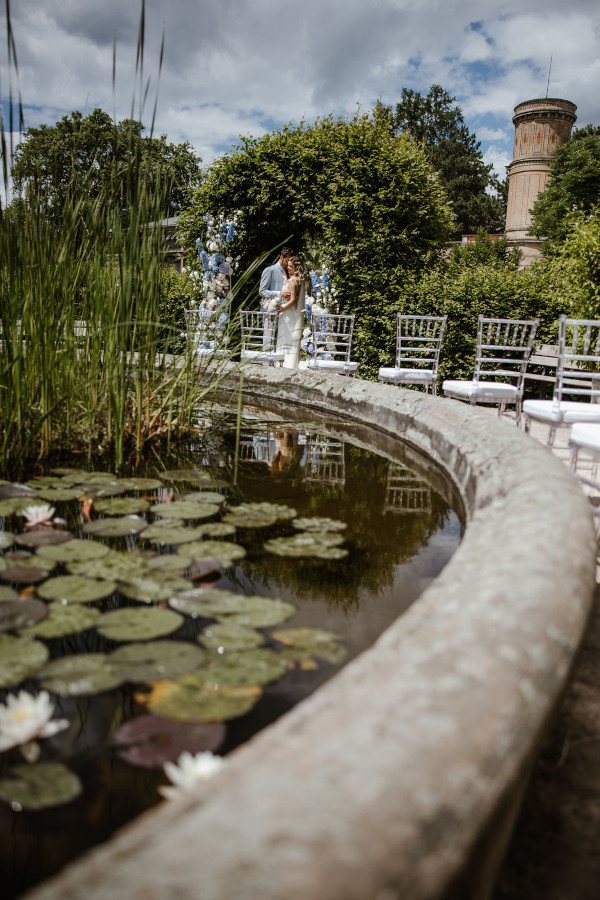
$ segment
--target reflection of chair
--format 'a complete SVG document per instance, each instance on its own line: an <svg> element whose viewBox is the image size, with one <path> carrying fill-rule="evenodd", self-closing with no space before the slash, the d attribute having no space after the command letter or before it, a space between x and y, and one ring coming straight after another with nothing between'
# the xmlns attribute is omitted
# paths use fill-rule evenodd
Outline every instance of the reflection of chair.
<svg viewBox="0 0 600 900"><path fill-rule="evenodd" d="M442 382L445 396L475 404L490 404L498 406L498 415L504 413L506 405L515 405L517 426L520 422L524 380L525 374L539 320L511 320L479 317L478 330L474 375L471 381L449 380ZM501 380L482 380L482 374Z"/></svg>
<svg viewBox="0 0 600 900"><path fill-rule="evenodd" d="M242 436L239 443L239 460L247 462L253 462L264 463L270 466L277 447L277 442L274 436L268 431L264 433Z"/></svg>
<svg viewBox="0 0 600 900"><path fill-rule="evenodd" d="M307 435L305 447L305 454L303 463L305 470L304 480L308 482L332 485L345 485L345 470L344 443L340 441L325 436Z"/></svg>
<svg viewBox="0 0 600 900"><path fill-rule="evenodd" d="M531 419L549 425L548 448L553 446L556 429L561 426L581 422L600 422L600 320L569 319L562 315L559 324L558 358L553 400L526 400L523 405L526 432ZM562 395L566 395L580 399L565 401Z"/></svg>
<svg viewBox="0 0 600 900"><path fill-rule="evenodd" d="M416 477L412 471L400 464L391 462L388 469L385 501L383 512L391 512L405 514L432 513L431 487Z"/></svg>
<svg viewBox="0 0 600 900"><path fill-rule="evenodd" d="M284 352L276 350L277 338L278 314L273 312L244 310L240 309L241 343L241 359L261 365L283 366Z"/></svg>
<svg viewBox="0 0 600 900"><path fill-rule="evenodd" d="M311 319L312 329L313 358L308 363L308 369L326 371L348 376L354 377L359 364L350 360L352 337L354 325L354 315L340 315L325 313L313 314Z"/></svg>
<svg viewBox="0 0 600 900"><path fill-rule="evenodd" d="M386 382L398 385L403 384L425 385L426 390L430 386L434 395L437 393L437 376L440 353L447 317L417 316L398 314L397 322L396 360L394 368L379 368L379 382Z"/></svg>
<svg viewBox="0 0 600 900"><path fill-rule="evenodd" d="M203 357L222 356L227 355L227 351L219 345L223 343L227 320L226 312L212 311L203 307L199 308L185 308L184 312L188 336L194 349L198 356Z"/></svg>

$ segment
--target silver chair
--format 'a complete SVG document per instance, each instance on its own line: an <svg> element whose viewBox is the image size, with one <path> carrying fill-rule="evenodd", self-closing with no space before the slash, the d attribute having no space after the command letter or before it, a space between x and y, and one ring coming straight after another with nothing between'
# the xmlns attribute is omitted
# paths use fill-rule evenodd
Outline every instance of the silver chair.
<svg viewBox="0 0 600 900"><path fill-rule="evenodd" d="M434 396L437 392L437 379L440 353L447 317L421 316L398 314L397 321L396 357L395 367L379 368L378 380L383 383L423 385L426 391L430 387Z"/></svg>
<svg viewBox="0 0 600 900"><path fill-rule="evenodd" d="M479 316L474 374L472 380L447 380L443 382L444 396L472 403L498 405L498 415L504 414L507 405L515 406L516 425L520 423L525 373L530 356L539 320L511 320Z"/></svg>
<svg viewBox="0 0 600 900"><path fill-rule="evenodd" d="M283 350L277 351L278 312L255 311L240 309L241 342L241 359L259 365L282 366L285 354Z"/></svg>
<svg viewBox="0 0 600 900"><path fill-rule="evenodd" d="M221 346L224 340L227 323L227 313L209 310L203 307L197 308L184 308L184 314L188 337L197 356L203 358L218 357L227 355L227 350Z"/></svg>
<svg viewBox="0 0 600 900"><path fill-rule="evenodd" d="M559 321L558 358L553 400L526 400L523 405L524 430L528 432L531 420L549 425L547 448L552 449L557 428L578 423L600 423L600 320L569 319L564 314ZM578 399L565 400L564 395Z"/></svg>
<svg viewBox="0 0 600 900"><path fill-rule="evenodd" d="M351 361L350 357L355 316L324 313L313 314L311 319L312 331L313 358L308 362L307 369L331 372L352 377L356 375L358 363Z"/></svg>

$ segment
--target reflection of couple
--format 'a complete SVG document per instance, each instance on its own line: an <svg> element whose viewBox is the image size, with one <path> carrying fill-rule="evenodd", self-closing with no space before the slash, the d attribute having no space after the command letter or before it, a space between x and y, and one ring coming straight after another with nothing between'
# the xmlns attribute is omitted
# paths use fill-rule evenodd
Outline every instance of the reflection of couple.
<svg viewBox="0 0 600 900"><path fill-rule="evenodd" d="M285 353L283 365L289 368L298 368L300 344L304 318L305 270L301 259L288 248L284 247L277 262L263 271L260 284L260 295L262 308L269 311L278 311L279 316L278 327L277 350Z"/></svg>

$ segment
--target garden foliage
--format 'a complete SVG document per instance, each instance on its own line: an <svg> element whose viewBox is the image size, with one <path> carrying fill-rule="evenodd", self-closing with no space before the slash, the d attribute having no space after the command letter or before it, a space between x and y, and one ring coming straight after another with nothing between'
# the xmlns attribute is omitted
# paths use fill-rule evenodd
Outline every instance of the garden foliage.
<svg viewBox="0 0 600 900"><path fill-rule="evenodd" d="M340 311L357 313L353 357L362 363L363 374L375 363L383 346L380 335L408 272L421 269L452 230L452 216L442 188L423 152L408 136L394 137L387 126L368 114L357 114L350 120L331 116L309 123L291 124L260 138L242 138L240 144L210 167L179 218L183 240L193 257L197 237L206 238L205 213L237 214L239 233L235 248L242 269L262 253L285 242L327 264L335 280Z"/></svg>

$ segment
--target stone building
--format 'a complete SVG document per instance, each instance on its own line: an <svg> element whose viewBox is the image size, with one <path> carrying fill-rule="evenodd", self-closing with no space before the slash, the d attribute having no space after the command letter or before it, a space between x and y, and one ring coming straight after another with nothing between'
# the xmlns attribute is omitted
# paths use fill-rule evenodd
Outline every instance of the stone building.
<svg viewBox="0 0 600 900"><path fill-rule="evenodd" d="M515 107L513 121L515 128L513 159L509 166L509 185L505 233L510 242L518 245L523 254L523 263L527 264L540 255L541 240L528 236L527 232L531 224L531 210L538 195L545 190L550 174L550 165L556 149L570 139L572 128L576 120L576 105L564 99L545 98L525 101Z"/></svg>

